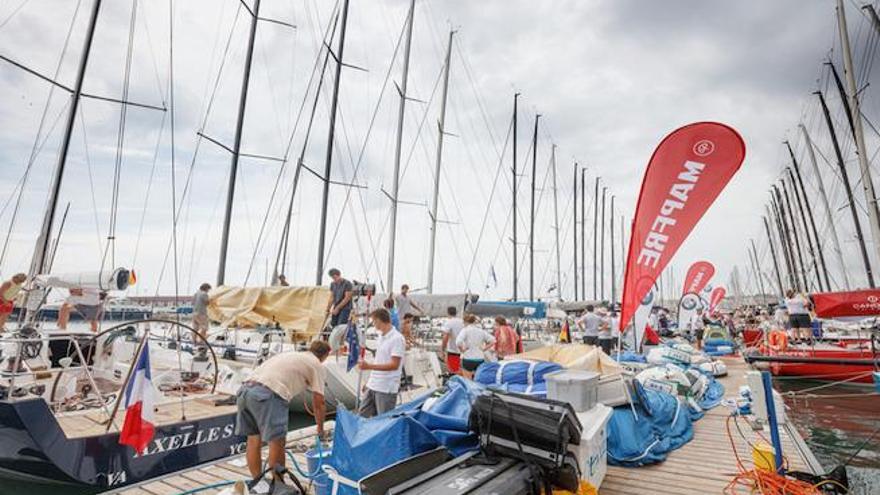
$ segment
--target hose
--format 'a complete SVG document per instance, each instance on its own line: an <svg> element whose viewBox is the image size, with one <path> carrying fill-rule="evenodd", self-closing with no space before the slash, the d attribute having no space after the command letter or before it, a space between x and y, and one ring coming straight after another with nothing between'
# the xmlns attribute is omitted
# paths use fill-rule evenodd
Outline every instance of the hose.
<svg viewBox="0 0 880 495"><path fill-rule="evenodd" d="M316 435L315 440L315 448L318 458L318 462L314 472L310 473L305 472L299 465L293 455L289 450L284 450L291 461L298 474L303 477L311 480L321 474L324 460L323 453L323 446L321 442L320 437Z"/></svg>

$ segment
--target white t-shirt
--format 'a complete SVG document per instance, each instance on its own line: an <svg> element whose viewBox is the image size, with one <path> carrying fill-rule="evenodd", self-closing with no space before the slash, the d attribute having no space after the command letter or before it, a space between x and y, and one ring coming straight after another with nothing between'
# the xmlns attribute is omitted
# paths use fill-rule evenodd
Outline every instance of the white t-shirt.
<svg viewBox="0 0 880 495"><path fill-rule="evenodd" d="M391 362L393 357L400 357L400 365L396 370L387 371L371 370L369 379L367 383L367 388L379 392L392 394L396 394L399 389L401 374L406 348L406 343L402 334L392 327L390 331L379 337L377 350L375 356L374 363L379 364L386 364Z"/></svg>
<svg viewBox="0 0 880 495"><path fill-rule="evenodd" d="M589 312L580 318L579 323L584 329L584 335L592 337L598 336L600 324L602 320L601 318L593 312Z"/></svg>
<svg viewBox="0 0 880 495"><path fill-rule="evenodd" d="M459 354L459 350L457 346L457 338L464 326L463 320L460 318L454 317L449 319L442 325L442 331L445 335L449 335L446 351L450 353Z"/></svg>
<svg viewBox="0 0 880 495"><path fill-rule="evenodd" d="M460 357L463 359L480 360L485 358L483 349L486 345L495 343L495 338L481 328L475 325L468 325L461 330L456 340L457 347L465 349Z"/></svg>
<svg viewBox="0 0 880 495"><path fill-rule="evenodd" d="M607 324L606 328L600 330L598 335L600 339L609 339L613 338L612 332L616 332L619 324L619 318L610 316L603 319Z"/></svg>
<svg viewBox="0 0 880 495"><path fill-rule="evenodd" d="M789 315L798 315L809 314L807 307L807 301L802 297L798 295L793 296L795 297L785 299L785 304Z"/></svg>

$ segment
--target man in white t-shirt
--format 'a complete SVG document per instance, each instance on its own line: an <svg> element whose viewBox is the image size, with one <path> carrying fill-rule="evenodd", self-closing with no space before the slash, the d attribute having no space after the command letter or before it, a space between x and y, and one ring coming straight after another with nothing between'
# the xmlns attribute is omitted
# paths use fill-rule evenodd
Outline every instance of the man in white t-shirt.
<svg viewBox="0 0 880 495"><path fill-rule="evenodd" d="M104 295L96 289L90 288L69 288L69 294L59 311L58 322L59 329L66 330L71 311L75 310L81 317L89 323L92 332L97 332L98 328L98 323L102 316Z"/></svg>
<svg viewBox="0 0 880 495"><path fill-rule="evenodd" d="M401 376L401 371L406 349L406 343L403 335L392 326L389 312L384 307L373 311L370 315L373 326L378 329L381 334L378 340L374 362L369 363L361 359L358 364L360 371L371 371L366 387L366 394L361 403L359 414L367 418L382 414L393 409L396 405Z"/></svg>
<svg viewBox="0 0 880 495"><path fill-rule="evenodd" d="M586 308L586 313L577 320L577 325L583 330L583 340L584 344L593 345L597 345L598 343L599 330L602 318L595 313L595 309L593 305L588 305Z"/></svg>
<svg viewBox="0 0 880 495"><path fill-rule="evenodd" d="M457 317L457 307L451 306L447 308L448 318L442 327L443 338L441 347L443 351L447 368L450 373L458 374L460 371L460 352L457 346L456 341L459 333L464 326L463 320Z"/></svg>

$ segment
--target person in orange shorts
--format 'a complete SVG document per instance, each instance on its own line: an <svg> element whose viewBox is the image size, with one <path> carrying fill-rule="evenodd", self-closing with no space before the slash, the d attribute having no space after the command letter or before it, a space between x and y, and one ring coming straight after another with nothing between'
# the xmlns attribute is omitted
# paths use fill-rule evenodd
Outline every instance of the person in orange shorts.
<svg viewBox="0 0 880 495"><path fill-rule="evenodd" d="M23 273L18 273L9 280L0 285L0 332L5 331L5 325L14 308L15 300L22 289L28 277Z"/></svg>

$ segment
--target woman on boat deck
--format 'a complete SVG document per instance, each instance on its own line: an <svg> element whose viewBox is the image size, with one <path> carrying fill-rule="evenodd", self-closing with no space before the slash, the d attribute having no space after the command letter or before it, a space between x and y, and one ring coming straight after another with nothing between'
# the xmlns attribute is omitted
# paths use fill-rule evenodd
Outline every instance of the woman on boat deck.
<svg viewBox="0 0 880 495"><path fill-rule="evenodd" d="M496 316L495 321L494 335L495 341L495 350L499 360L517 353L518 343L519 337L513 329L507 323L506 319L502 316Z"/></svg>
<svg viewBox="0 0 880 495"><path fill-rule="evenodd" d="M495 338L487 333L479 326L477 317L472 314L466 314L463 319L466 326L463 328L456 339L456 343L461 352L462 363L461 364L464 376L468 378L472 378L479 365L485 361L485 352L491 349L495 343Z"/></svg>
<svg viewBox="0 0 880 495"><path fill-rule="evenodd" d="M26 280L27 276L23 273L18 273L9 280L0 285L0 334L5 330L5 325L14 308L15 299L21 291Z"/></svg>
<svg viewBox="0 0 880 495"><path fill-rule="evenodd" d="M792 333L792 338L806 341L810 341L812 337L812 322L809 310L809 302L801 294L796 294L794 290L789 289L786 294L785 304L789 317L789 323Z"/></svg>

